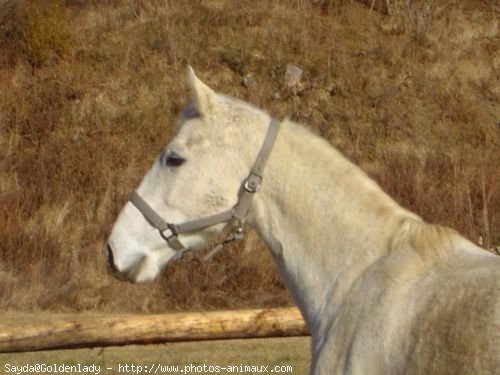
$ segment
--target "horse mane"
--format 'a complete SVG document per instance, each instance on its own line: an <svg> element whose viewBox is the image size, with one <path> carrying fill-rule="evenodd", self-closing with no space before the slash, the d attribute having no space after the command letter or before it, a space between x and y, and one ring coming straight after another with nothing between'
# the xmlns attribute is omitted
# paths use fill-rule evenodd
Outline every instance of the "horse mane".
<svg viewBox="0 0 500 375"><path fill-rule="evenodd" d="M410 250L419 255L422 260L441 259L449 256L468 241L453 229L440 225L427 223L416 214L402 207L391 197L371 178L360 168L349 160L343 154L314 132L292 121L287 121L289 126L292 130L290 139L294 148L301 146L316 154L315 164L324 171L332 168L349 170L348 178L343 181L344 184L351 184L349 190L354 191L362 185L364 193L357 199L362 199L365 204L387 220L392 217L396 220L392 236L389 240L389 253L405 250ZM318 150L326 150L323 157L319 158ZM340 162L332 164L332 153L335 153L335 160ZM308 140L304 147L304 139Z"/></svg>
<svg viewBox="0 0 500 375"><path fill-rule="evenodd" d="M439 225L427 223L422 220L418 220L414 218L405 218L400 221L398 229L390 241L390 253L402 250L412 250L418 254L423 259L434 259L447 257L457 250L460 243L466 240L457 232L450 228Z"/></svg>

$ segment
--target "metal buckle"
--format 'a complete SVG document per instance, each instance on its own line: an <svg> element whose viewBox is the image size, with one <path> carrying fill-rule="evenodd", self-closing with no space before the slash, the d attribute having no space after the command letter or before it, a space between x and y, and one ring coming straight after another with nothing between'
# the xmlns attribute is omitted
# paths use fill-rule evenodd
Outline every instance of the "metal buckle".
<svg viewBox="0 0 500 375"><path fill-rule="evenodd" d="M186 249L183 244L182 244L178 238L178 236L179 232L177 227L173 224L168 224L168 228L163 231L159 229L159 232L161 236L168 244L173 250L178 251L185 251ZM170 234L165 234L166 230L170 230Z"/></svg>
<svg viewBox="0 0 500 375"><path fill-rule="evenodd" d="M240 240L244 239L244 231L243 226L240 220L238 220L236 225L233 227L232 232L232 236L233 240Z"/></svg>
<svg viewBox="0 0 500 375"><path fill-rule="evenodd" d="M177 234L176 231L172 230L174 229L170 227L170 224L166 229L162 230L159 229L159 231L162 237L167 241L171 238L178 235ZM169 233L165 233L168 231L169 231Z"/></svg>
<svg viewBox="0 0 500 375"><path fill-rule="evenodd" d="M248 192L253 194L254 193L258 192L259 189L262 181L262 177L258 175L252 173L245 181L244 185L244 189Z"/></svg>

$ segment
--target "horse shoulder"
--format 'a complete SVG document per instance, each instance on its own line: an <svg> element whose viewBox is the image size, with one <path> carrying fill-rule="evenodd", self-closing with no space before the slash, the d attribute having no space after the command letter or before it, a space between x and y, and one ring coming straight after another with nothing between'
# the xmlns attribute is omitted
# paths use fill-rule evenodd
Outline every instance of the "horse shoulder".
<svg viewBox="0 0 500 375"><path fill-rule="evenodd" d="M411 292L418 301L414 322L408 334L409 356L405 373L410 374L430 373L439 374L495 374L500 368L500 280L498 276L500 269L500 258L466 253L456 255L456 260L435 268L435 272L415 286Z"/></svg>
<svg viewBox="0 0 500 375"><path fill-rule="evenodd" d="M406 232L409 236L423 235L427 238L399 239L401 247L372 267L352 288L340 308L328 315L332 318L325 327L325 337L317 351L317 356L313 360L313 373L374 374L396 373L415 374L494 374L500 367L500 277L500 258L479 249L452 231L442 227L429 226Z"/></svg>

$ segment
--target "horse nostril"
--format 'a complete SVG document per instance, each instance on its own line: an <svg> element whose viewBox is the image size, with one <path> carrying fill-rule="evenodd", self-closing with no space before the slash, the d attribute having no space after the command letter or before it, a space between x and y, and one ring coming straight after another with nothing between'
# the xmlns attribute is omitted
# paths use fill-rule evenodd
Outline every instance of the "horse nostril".
<svg viewBox="0 0 500 375"><path fill-rule="evenodd" d="M106 245L105 250L107 254L108 264L112 272L113 272L117 273L118 271L114 262L114 260L112 248L109 243L107 244Z"/></svg>

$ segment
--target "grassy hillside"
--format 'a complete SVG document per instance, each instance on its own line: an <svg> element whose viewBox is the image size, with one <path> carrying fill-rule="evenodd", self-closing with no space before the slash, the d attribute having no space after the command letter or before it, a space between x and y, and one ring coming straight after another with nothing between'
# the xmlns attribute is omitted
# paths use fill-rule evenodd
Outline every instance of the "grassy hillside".
<svg viewBox="0 0 500 375"><path fill-rule="evenodd" d="M193 65L200 77L217 90L247 100L281 118L287 115L313 128L363 168L399 202L429 220L451 226L475 242L481 237L485 247L500 245L500 61L499 7L496 1L484 0L440 1L398 1L388 9L385 1L323 0L192 0L188 1L134 0L81 1L77 0L0 0L0 308L14 310L46 310L155 311L279 305L290 302L266 251L255 235L204 265L188 259L171 264L155 284L136 286L120 283L107 276L102 248L116 215L167 139L180 109L188 99L184 75L187 63ZM295 64L305 72L299 88L291 89L284 80L287 64Z"/></svg>

